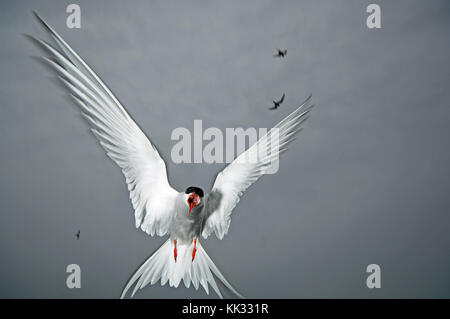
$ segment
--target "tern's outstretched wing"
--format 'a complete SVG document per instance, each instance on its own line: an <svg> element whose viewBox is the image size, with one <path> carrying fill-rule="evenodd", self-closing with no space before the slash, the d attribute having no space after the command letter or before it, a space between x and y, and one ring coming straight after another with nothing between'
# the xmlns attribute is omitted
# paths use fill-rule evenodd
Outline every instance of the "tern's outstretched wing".
<svg viewBox="0 0 450 319"><path fill-rule="evenodd" d="M239 201L241 196L246 189L265 173L274 161L278 159L278 155L286 149L287 144L293 140L296 133L301 130L301 124L308 118L308 114L312 107L311 100L311 94L302 105L280 122L246 151L241 154L222 171L217 176L210 194L207 195L206 202L207 217L203 227L202 235L206 239L213 231L220 240L227 233L231 219L231 215L232 211Z"/></svg>
<svg viewBox="0 0 450 319"><path fill-rule="evenodd" d="M135 214L136 227L139 227L149 235L156 234L160 236L166 234L173 209L173 203L178 193L169 185L165 163L156 149L112 93L102 81L82 59L46 22L35 13L36 17L49 33L58 46L59 50L44 41L30 37L37 43L49 54L50 58L43 57L44 61L52 68L69 91L71 96L81 109L83 115L89 123L92 131L108 155L121 169L125 177Z"/></svg>

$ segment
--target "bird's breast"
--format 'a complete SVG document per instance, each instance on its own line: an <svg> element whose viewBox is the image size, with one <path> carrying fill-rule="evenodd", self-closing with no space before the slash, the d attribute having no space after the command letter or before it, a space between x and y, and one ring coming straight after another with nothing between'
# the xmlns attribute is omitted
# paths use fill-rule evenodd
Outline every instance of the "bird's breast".
<svg viewBox="0 0 450 319"><path fill-rule="evenodd" d="M188 214L188 210L183 209L177 211L169 229L169 232L172 238L181 241L191 242L193 238L197 238L200 234L201 226L201 212L197 212L192 211L190 215Z"/></svg>

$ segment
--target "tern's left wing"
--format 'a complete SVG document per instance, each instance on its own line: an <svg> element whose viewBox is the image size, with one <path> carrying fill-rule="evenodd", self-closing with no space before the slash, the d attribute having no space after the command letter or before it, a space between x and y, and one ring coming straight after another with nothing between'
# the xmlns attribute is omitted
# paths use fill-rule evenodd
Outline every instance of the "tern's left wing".
<svg viewBox="0 0 450 319"><path fill-rule="evenodd" d="M148 234L162 236L167 233L168 227L172 217L173 205L178 192L171 187L168 181L165 163L156 149L113 94L102 81L71 47L43 20L35 13L38 19L55 41L60 50L56 49L47 42L30 37L35 41L52 57L42 59L57 73L60 79L67 88L89 123L92 131L108 155L121 169L125 177L135 214L136 227L139 227Z"/></svg>
<svg viewBox="0 0 450 319"><path fill-rule="evenodd" d="M280 122L246 151L241 154L222 171L217 176L210 194L207 195L206 202L206 208L207 216L203 228L202 235L206 239L213 231L220 240L227 233L231 219L231 215L232 211L239 201L241 196L245 190L264 174L274 161L278 159L278 155L285 150L288 143L294 139L294 135L301 130L301 124L308 118L308 114L312 107L310 95L304 103Z"/></svg>

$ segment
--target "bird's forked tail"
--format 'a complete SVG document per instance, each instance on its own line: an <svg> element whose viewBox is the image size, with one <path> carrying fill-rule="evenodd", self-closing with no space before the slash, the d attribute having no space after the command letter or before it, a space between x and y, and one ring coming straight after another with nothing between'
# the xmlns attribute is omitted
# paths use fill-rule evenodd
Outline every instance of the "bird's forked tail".
<svg viewBox="0 0 450 319"><path fill-rule="evenodd" d="M150 284L152 285L160 281L162 286L168 282L170 287L177 287L182 279L188 289L192 283L196 290L201 285L209 295L209 283L221 299L223 297L214 279L213 274L229 289L240 298L244 298L231 286L212 261L197 239L195 257L193 260L192 251L195 244L176 244L177 256L175 262L174 253L174 242L169 239L149 258L145 261L128 282L122 293L121 298L124 298L127 292L132 285L136 283L131 296L134 296L138 289L141 289Z"/></svg>

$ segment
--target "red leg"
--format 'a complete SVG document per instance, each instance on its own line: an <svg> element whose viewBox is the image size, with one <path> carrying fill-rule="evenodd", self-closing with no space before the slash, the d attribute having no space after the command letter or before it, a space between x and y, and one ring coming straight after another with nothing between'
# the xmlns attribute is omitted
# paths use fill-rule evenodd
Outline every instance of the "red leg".
<svg viewBox="0 0 450 319"><path fill-rule="evenodd" d="M197 248L196 250L196 245L197 239L192 240L194 241L194 246L192 254L192 261L194 260L196 252Z"/></svg>
<svg viewBox="0 0 450 319"><path fill-rule="evenodd" d="M177 245L177 240L174 240L174 259L176 263L177 257L177 250L176 243Z"/></svg>

